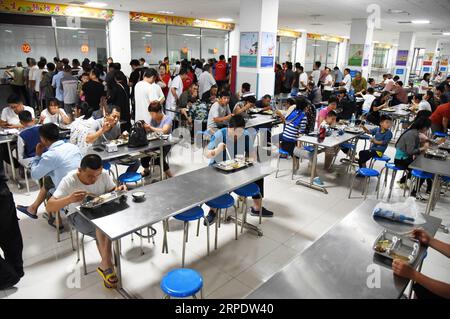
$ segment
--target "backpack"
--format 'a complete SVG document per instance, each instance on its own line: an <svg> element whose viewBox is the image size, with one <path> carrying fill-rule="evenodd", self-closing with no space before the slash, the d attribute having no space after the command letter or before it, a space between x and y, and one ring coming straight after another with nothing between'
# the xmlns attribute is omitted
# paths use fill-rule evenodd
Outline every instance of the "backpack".
<svg viewBox="0 0 450 319"><path fill-rule="evenodd" d="M137 121L133 126L131 130L131 132L129 136L128 147L132 148L137 147L147 146L148 145L147 134L144 127L145 122L143 121Z"/></svg>

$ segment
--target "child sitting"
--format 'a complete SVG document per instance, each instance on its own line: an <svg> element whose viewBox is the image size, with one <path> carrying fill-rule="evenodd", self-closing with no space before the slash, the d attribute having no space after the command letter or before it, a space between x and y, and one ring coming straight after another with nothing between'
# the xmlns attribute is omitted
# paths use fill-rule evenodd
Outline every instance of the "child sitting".
<svg viewBox="0 0 450 319"><path fill-rule="evenodd" d="M360 168L366 168L366 162L375 157L381 157L387 148L388 145L393 136L392 132L389 130L392 126L392 118L386 115L382 115L380 118L380 126L369 131L363 124L361 127L366 133L372 135L373 137L371 141L372 143L370 149L366 150L359 151L359 158L358 163Z"/></svg>
<svg viewBox="0 0 450 319"><path fill-rule="evenodd" d="M18 156L17 160L23 167L27 168L34 157L35 156L36 146L40 141L39 129L39 125L36 125L31 113L28 111L23 111L19 113L20 124L25 128L20 132L17 142L18 152Z"/></svg>

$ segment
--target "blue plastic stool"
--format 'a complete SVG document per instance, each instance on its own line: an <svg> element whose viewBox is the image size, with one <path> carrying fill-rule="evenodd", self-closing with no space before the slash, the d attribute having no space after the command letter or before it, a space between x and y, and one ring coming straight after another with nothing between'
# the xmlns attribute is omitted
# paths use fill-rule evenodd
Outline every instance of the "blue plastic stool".
<svg viewBox="0 0 450 319"><path fill-rule="evenodd" d="M217 247L218 235L218 228L220 227L221 221L221 213L224 208L225 210L225 218L226 220L228 209L228 208L233 207L235 207L235 239L237 240L238 227L237 214L237 210L234 204L234 199L230 194L226 194L205 203L209 207L217 210L216 214L218 219L215 225L215 239L214 248L216 251Z"/></svg>
<svg viewBox="0 0 450 319"><path fill-rule="evenodd" d="M281 148L279 148L278 151L277 168L275 177L277 178L278 177L279 167L280 160L282 155L286 156L286 158L287 160L290 154L286 151Z"/></svg>
<svg viewBox="0 0 450 319"><path fill-rule="evenodd" d="M144 185L144 180L141 174L136 172L127 172L122 174L118 177L118 179L119 183L124 184L131 183L135 183L137 184L140 180Z"/></svg>
<svg viewBox="0 0 450 319"><path fill-rule="evenodd" d="M376 156L371 159L370 166L368 167L373 168L374 165L376 161L381 161L386 163L390 162L391 158L385 155L383 155L380 157Z"/></svg>
<svg viewBox="0 0 450 319"><path fill-rule="evenodd" d="M419 190L420 179L433 179L434 175L430 173L420 170L413 169L411 172L412 178L411 176L410 187L410 191L409 195L411 195L411 191L412 193L414 182L416 186L416 196L420 193Z"/></svg>
<svg viewBox="0 0 450 319"><path fill-rule="evenodd" d="M160 285L161 290L165 293L164 299L170 299L170 297L179 298L183 298L192 296L196 300L196 295L199 291L201 300L203 297L202 289L203 285L203 279L200 273L192 269L181 268L183 269L175 269L166 274L163 278Z"/></svg>
<svg viewBox="0 0 450 319"><path fill-rule="evenodd" d="M203 131L200 130L195 133L195 138L198 138L200 136L202 139L202 147L204 148L207 144L208 141L212 139L213 134L207 130Z"/></svg>
<svg viewBox="0 0 450 319"><path fill-rule="evenodd" d="M364 150L365 150L367 145L367 141L370 141L371 140L371 136L364 134L362 136L361 134L358 138L358 142L359 140L363 140L364 142Z"/></svg>
<svg viewBox="0 0 450 319"><path fill-rule="evenodd" d="M189 221L198 221L197 226L197 237L199 236L200 220L203 217L207 224L207 254L209 255L210 251L209 236L209 224L207 218L205 218L203 209L199 206L195 207L173 217L180 221L184 222L183 233L183 237L182 260L182 268L184 268L185 260L185 254L186 242L188 242ZM164 226L164 231L165 243L167 246L167 231Z"/></svg>
<svg viewBox="0 0 450 319"><path fill-rule="evenodd" d="M385 174L384 185L385 188L387 186L387 182L389 171L390 170L392 170L392 174L390 186L389 188L388 201L390 200L394 184L397 172L399 171L403 171L403 177L406 173L407 172L403 169L396 166L395 165L394 163L388 163L390 162L386 163L384 168L381 171L381 175L383 174L383 170L385 170ZM404 194L405 196L406 189L405 187Z"/></svg>
<svg viewBox="0 0 450 319"><path fill-rule="evenodd" d="M255 196L260 195L260 189L258 185L254 183L252 183L245 186L235 190L234 191L235 194L238 195L238 205L241 200L242 204L241 213L243 214L241 226L241 234L243 231L243 227L247 220L247 213L248 209L247 198ZM261 224L262 220L262 209L259 213L259 224Z"/></svg>
<svg viewBox="0 0 450 319"><path fill-rule="evenodd" d="M432 134L436 137L442 138L446 138L448 136L445 132L441 132L437 131Z"/></svg>
<svg viewBox="0 0 450 319"><path fill-rule="evenodd" d="M350 199L353 187L354 182L356 178L356 175L359 175L365 177L364 186L363 190L364 200L366 199L368 191L368 187L369 183L371 177L377 177L377 184L376 188L377 192L377 200L379 196L380 180L380 172L374 169L370 168L361 168L357 170L353 176L352 181L350 187L348 198Z"/></svg>

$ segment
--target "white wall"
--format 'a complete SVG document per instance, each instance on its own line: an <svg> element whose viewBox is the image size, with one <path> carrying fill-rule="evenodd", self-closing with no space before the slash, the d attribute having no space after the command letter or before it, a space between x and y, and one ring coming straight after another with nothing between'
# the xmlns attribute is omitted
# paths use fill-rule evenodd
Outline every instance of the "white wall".
<svg viewBox="0 0 450 319"><path fill-rule="evenodd" d="M237 56L239 53L239 43L240 35L239 26L240 25L236 24L234 30L233 29L230 33L229 42L229 53L230 57L233 56Z"/></svg>
<svg viewBox="0 0 450 319"><path fill-rule="evenodd" d="M342 70L344 69L347 64L348 52L348 42L349 42L346 38L343 42L339 43L338 52L337 66Z"/></svg>
<svg viewBox="0 0 450 319"><path fill-rule="evenodd" d="M307 34L305 31L304 33L302 33L301 37L297 39L296 54L295 61L301 63L302 66L305 66L306 58L307 35Z"/></svg>
<svg viewBox="0 0 450 319"><path fill-rule="evenodd" d="M131 68L129 64L131 60L131 47L130 24L129 11L114 11L113 19L109 23L109 36L110 54L114 61L121 63L122 70L128 77L131 72Z"/></svg>

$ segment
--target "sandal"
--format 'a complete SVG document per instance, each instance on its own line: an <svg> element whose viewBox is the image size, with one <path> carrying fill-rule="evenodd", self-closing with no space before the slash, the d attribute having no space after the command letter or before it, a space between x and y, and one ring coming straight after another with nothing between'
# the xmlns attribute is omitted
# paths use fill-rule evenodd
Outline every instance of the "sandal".
<svg viewBox="0 0 450 319"><path fill-rule="evenodd" d="M17 205L16 209L29 217L33 219L37 219L38 218L37 214L33 214L29 212L28 211L28 207L30 206L27 206Z"/></svg>
<svg viewBox="0 0 450 319"><path fill-rule="evenodd" d="M117 287L118 279L113 269L111 268L109 268L105 270L102 270L99 266L97 269L98 274L101 276L104 282L104 286L109 289L115 288Z"/></svg>

